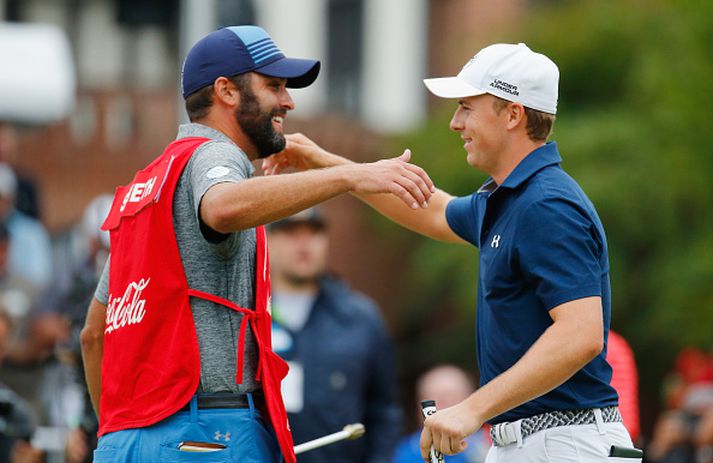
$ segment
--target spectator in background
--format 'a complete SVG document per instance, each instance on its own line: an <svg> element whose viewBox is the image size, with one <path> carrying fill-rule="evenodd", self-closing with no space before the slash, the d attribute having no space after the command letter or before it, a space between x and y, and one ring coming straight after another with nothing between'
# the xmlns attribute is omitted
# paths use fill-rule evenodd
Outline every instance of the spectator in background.
<svg viewBox="0 0 713 463"><path fill-rule="evenodd" d="M451 365L439 365L425 372L419 379L416 386L416 393L419 404L424 400L434 400L438 408L448 408L460 402L466 398L475 390L474 383L462 369ZM481 429L466 439L468 446L464 452L450 456L444 456L445 463L484 463L490 444L486 430ZM402 439L397 448L394 456L393 463L418 463L422 462L419 445L420 435L421 430ZM418 412L420 417L420 406Z"/></svg>
<svg viewBox="0 0 713 463"><path fill-rule="evenodd" d="M15 333L22 333L28 331L27 323L32 311L37 305L37 301L39 294L38 288L26 279L12 272L10 268L9 255L13 246L13 242L8 229L1 221L0 223L0 301L6 308L8 315L16 326Z"/></svg>
<svg viewBox="0 0 713 463"><path fill-rule="evenodd" d="M31 179L16 172L17 176L17 184L15 205L17 210L35 219L39 219L41 214L36 183ZM6 122L0 121L0 161L8 164L14 166L19 153L17 136L17 132L14 126Z"/></svg>
<svg viewBox="0 0 713 463"><path fill-rule="evenodd" d="M15 463L39 463L43 461L43 453L29 444L29 440L34 430L30 411L28 405L13 391L0 381L0 462ZM13 328L12 319L4 307L0 303L0 365L2 364L10 345Z"/></svg>
<svg viewBox="0 0 713 463"><path fill-rule="evenodd" d="M340 430L347 424L361 421L367 429L365 436L358 440L335 444L300 455L299 463L314 463L389 462L400 431L401 413L395 398L396 384L392 346L378 309L372 301L348 288L342 281L325 274L329 242L324 219L317 209L312 208L269 225L273 296L273 350L290 363L290 372L283 382L283 395L295 442L300 443Z"/></svg>
<svg viewBox="0 0 713 463"><path fill-rule="evenodd" d="M652 438L647 447L645 454L647 462L658 463L694 463L694 450L691 442L690 423L684 413L669 410L663 413L658 419L654 429Z"/></svg>
<svg viewBox="0 0 713 463"><path fill-rule="evenodd" d="M634 355L632 349L624 338L614 331L610 331L608 348L606 359L612 368L613 372L611 384L619 395L619 407L623 422L634 443L639 438L640 426L639 414L638 375Z"/></svg>
<svg viewBox="0 0 713 463"><path fill-rule="evenodd" d="M41 289L46 289L51 281L52 271L52 254L49 236L46 230L40 221L21 212L16 207L17 179L13 170L8 164L0 162L0 220L4 221L12 238L12 243L9 253L9 267L10 271L28 280Z"/></svg>
<svg viewBox="0 0 713 463"><path fill-rule="evenodd" d="M0 368L0 376L3 382L29 402L34 413L34 419L39 421L42 415L38 397L38 386L41 380L43 367L42 362L50 356L57 340L67 336L67 327L60 318L52 314L38 315L39 289L30 282L12 272L10 265L10 254L14 244L14 237L4 225L0 223L0 301L12 322L13 328L6 351L5 360Z"/></svg>
<svg viewBox="0 0 713 463"><path fill-rule="evenodd" d="M669 376L665 400L668 408L657 420L652 438L647 448L647 461L659 463L709 463L713 461L713 356L705 351L694 348L689 348L681 351L677 356L674 370Z"/></svg>
<svg viewBox="0 0 713 463"><path fill-rule="evenodd" d="M674 371L670 373L667 379L666 402L668 407L674 409L684 408L692 396L700 395L698 391L713 387L713 355L696 348L688 348L681 351L678 355L676 359Z"/></svg>
<svg viewBox="0 0 713 463"><path fill-rule="evenodd" d="M713 406L709 406L701 415L698 425L693 437L694 445L696 449L696 463L713 463Z"/></svg>
<svg viewBox="0 0 713 463"><path fill-rule="evenodd" d="M55 287L47 293L44 306L53 311L65 314L70 320L74 331L72 339L75 343L72 347L79 354L78 334L83 325L86 314L86 309L91 299L109 254L109 233L99 229L106 218L113 200L113 196L108 194L101 194L92 199L85 209L81 221L76 228L75 233L78 237L79 251L75 262L68 265L67 275L56 279Z"/></svg>
<svg viewBox="0 0 713 463"><path fill-rule="evenodd" d="M50 425L67 429L68 433L65 459L67 463L91 462L92 450L96 447L97 419L93 411L88 393L85 386L84 371L82 366L79 336L85 321L86 310L93 295L109 253L109 233L100 229L109 212L113 199L113 195L103 194L94 198L86 207L81 221L76 229L80 242L81 256L69 273L69 278L62 280L56 289L49 292L45 305L46 310L60 315L68 321L70 328L70 334L65 342L58 344L55 349L55 359L46 367L43 385L43 398L46 405Z"/></svg>

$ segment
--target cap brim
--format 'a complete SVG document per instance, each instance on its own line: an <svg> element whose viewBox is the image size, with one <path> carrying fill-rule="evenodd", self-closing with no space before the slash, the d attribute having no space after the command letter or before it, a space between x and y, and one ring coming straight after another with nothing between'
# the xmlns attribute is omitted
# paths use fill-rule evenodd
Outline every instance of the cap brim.
<svg viewBox="0 0 713 463"><path fill-rule="evenodd" d="M256 72L273 77L286 78L288 83L285 85L289 88L303 88L312 84L316 79L319 73L321 65L319 61L315 60L292 58L283 58L266 65L255 69Z"/></svg>
<svg viewBox="0 0 713 463"><path fill-rule="evenodd" d="M461 98L479 95L486 93L486 92L467 83L458 77L444 77L442 78L438 78L424 79L423 81L430 92L439 97L444 98Z"/></svg>

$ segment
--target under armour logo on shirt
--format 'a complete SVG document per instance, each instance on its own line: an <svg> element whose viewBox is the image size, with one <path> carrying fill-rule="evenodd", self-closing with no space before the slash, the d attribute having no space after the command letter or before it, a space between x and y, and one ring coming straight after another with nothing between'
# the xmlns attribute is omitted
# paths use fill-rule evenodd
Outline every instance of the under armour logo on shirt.
<svg viewBox="0 0 713 463"><path fill-rule="evenodd" d="M491 248L498 248L501 237L500 235L494 235L491 244Z"/></svg>
<svg viewBox="0 0 713 463"><path fill-rule="evenodd" d="M220 431L216 431L214 437L214 439L219 441L222 439L226 441L226 442L230 441L230 437L231 433L229 432L224 433L226 434L221 434Z"/></svg>

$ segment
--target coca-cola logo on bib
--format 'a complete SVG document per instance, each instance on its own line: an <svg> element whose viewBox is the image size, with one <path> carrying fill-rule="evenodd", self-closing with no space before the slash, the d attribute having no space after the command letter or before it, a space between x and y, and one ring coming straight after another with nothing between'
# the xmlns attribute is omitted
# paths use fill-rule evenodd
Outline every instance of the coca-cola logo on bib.
<svg viewBox="0 0 713 463"><path fill-rule="evenodd" d="M129 284L121 297L113 297L110 293L107 310L105 334L108 334L123 327L140 323L143 319L146 313L145 306L146 300L141 298L142 293L149 283L150 278L144 279L143 278L135 282Z"/></svg>

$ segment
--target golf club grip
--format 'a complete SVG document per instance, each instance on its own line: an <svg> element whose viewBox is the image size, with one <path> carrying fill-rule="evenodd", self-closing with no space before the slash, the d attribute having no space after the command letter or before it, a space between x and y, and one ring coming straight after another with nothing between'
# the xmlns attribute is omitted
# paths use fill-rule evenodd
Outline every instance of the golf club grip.
<svg viewBox="0 0 713 463"><path fill-rule="evenodd" d="M429 416L436 413L437 409L436 406L436 402L433 400L424 400L420 403L424 420ZM442 453L435 451L432 446L430 453L430 463L444 463L444 458Z"/></svg>

